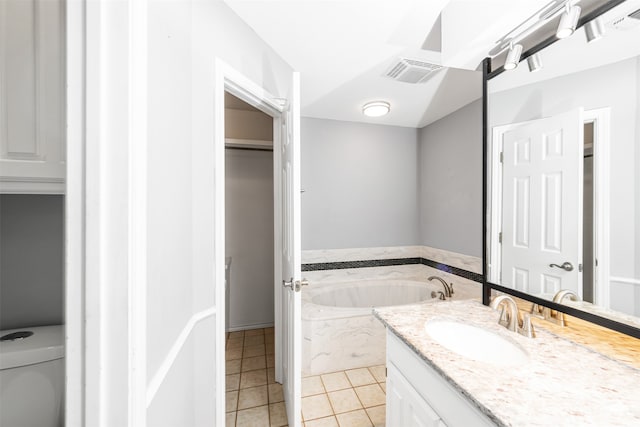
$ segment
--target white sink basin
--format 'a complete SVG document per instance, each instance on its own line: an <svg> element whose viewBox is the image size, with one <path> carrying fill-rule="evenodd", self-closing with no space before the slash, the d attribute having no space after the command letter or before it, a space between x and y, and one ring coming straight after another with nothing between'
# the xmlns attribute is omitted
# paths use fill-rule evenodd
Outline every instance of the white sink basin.
<svg viewBox="0 0 640 427"><path fill-rule="evenodd" d="M429 336L446 348L462 356L478 361L501 366L520 365L527 362L529 358L528 353L517 343L490 331L474 326L459 322L447 320L432 320L425 323L425 329Z"/></svg>

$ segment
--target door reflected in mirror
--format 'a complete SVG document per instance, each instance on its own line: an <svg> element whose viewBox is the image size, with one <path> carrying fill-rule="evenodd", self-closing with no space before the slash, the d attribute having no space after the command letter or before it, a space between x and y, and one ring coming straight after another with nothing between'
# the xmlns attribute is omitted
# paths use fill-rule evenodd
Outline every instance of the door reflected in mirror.
<svg viewBox="0 0 640 427"><path fill-rule="evenodd" d="M521 63L517 69L499 74L487 82L488 180L488 270L487 281L552 301L561 289L570 291L578 297L578 302L566 297L561 303L640 327L640 167L640 20L624 27L616 24L620 18L640 9L640 1L627 1L601 16L607 32L598 41L588 42L583 27L568 38L556 42L539 52L544 68L534 73Z"/></svg>

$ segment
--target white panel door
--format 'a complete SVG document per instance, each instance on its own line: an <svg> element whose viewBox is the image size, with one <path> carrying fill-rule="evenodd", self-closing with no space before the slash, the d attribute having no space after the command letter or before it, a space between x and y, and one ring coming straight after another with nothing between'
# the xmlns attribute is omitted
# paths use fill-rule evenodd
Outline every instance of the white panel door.
<svg viewBox="0 0 640 427"><path fill-rule="evenodd" d="M582 109L577 109L556 116L520 124L503 136L503 171L502 284L532 294L554 294L561 289L569 289L581 296L581 274L578 267L581 262L582 233L581 207L582 201Z"/></svg>
<svg viewBox="0 0 640 427"><path fill-rule="evenodd" d="M282 290L282 348L283 388L289 426L296 427L301 425L301 295L300 291L301 267L300 178L300 134L299 73L293 73L292 93L282 119L282 142L280 180L281 184L282 222L281 234L282 244L282 278L289 286Z"/></svg>

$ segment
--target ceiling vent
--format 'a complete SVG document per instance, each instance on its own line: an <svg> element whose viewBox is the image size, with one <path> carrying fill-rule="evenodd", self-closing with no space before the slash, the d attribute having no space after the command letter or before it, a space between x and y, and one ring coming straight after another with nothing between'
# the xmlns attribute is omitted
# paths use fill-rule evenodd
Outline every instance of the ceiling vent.
<svg viewBox="0 0 640 427"><path fill-rule="evenodd" d="M384 75L395 80L413 84L426 82L434 73L442 68L442 66L424 61L406 58L399 58L397 62L394 63Z"/></svg>
<svg viewBox="0 0 640 427"><path fill-rule="evenodd" d="M640 24L640 9L639 9L627 15L624 15L613 20L610 24L614 29L624 30L632 28Z"/></svg>

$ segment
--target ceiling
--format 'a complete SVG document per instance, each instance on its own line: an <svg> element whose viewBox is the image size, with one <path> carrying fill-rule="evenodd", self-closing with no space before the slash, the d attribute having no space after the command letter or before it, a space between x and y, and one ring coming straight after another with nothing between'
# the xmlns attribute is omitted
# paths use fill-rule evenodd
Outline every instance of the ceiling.
<svg viewBox="0 0 640 427"><path fill-rule="evenodd" d="M301 104L303 116L319 118L421 128L480 98L482 77L477 70L482 60L501 37L553 0L225 0L228 5L268 44L301 75ZM442 70L432 74L426 83L405 83L383 76L400 56L445 66ZM362 114L362 104L374 100L383 100L391 103L391 113L381 118L368 118Z"/></svg>

